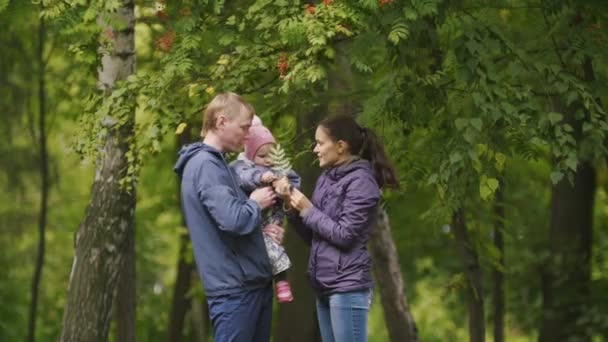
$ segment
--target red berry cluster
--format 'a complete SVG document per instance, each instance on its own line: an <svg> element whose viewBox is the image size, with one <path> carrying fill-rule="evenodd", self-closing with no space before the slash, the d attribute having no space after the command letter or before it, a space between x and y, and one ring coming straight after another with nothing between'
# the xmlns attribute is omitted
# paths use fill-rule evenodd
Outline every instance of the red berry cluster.
<svg viewBox="0 0 608 342"><path fill-rule="evenodd" d="M381 7L385 5L390 4L394 2L394 0L379 0L379 4Z"/></svg>
<svg viewBox="0 0 608 342"><path fill-rule="evenodd" d="M279 71L280 78L284 78L289 67L288 59L286 55L282 54L283 55L280 55L277 61L277 68Z"/></svg>
<svg viewBox="0 0 608 342"><path fill-rule="evenodd" d="M169 17L166 12L160 10L156 12L156 16L160 19L164 21L166 21L170 18Z"/></svg>
<svg viewBox="0 0 608 342"><path fill-rule="evenodd" d="M332 0L323 0L323 4L327 6L329 5L334 1Z"/></svg>
<svg viewBox="0 0 608 342"><path fill-rule="evenodd" d="M173 31L169 31L162 36L156 39L155 44L156 48L159 50L166 52L170 51L174 43L175 39L175 32Z"/></svg>
<svg viewBox="0 0 608 342"><path fill-rule="evenodd" d="M104 34L106 38L110 40L114 38L114 32L112 28L110 27L105 27L104 30Z"/></svg>
<svg viewBox="0 0 608 342"><path fill-rule="evenodd" d="M314 14L315 12L315 8L314 6L310 4L306 4L306 9L305 9L308 14Z"/></svg>

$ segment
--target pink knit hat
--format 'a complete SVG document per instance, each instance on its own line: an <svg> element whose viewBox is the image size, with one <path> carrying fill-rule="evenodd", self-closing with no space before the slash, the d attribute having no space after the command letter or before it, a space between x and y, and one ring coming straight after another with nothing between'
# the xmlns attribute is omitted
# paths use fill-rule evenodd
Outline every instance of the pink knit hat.
<svg viewBox="0 0 608 342"><path fill-rule="evenodd" d="M255 116L252 121L252 125L249 129L248 138L245 142L245 155L249 160L253 160L259 148L266 144L272 143L273 145L276 141L273 136L271 132L263 125L259 117Z"/></svg>

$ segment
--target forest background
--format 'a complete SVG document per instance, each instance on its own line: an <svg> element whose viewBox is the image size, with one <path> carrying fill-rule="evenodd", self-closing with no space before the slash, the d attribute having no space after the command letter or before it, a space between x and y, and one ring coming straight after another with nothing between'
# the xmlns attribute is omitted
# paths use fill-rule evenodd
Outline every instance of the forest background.
<svg viewBox="0 0 608 342"><path fill-rule="evenodd" d="M180 211L177 178L172 169L179 146L199 139L202 109L218 92L235 91L250 101L290 155L309 196L320 171L311 152L315 123L331 114L349 114L379 133L400 174L401 189L385 192L375 236L370 244L377 286L370 316L370 341L608 341L608 118L605 105L608 100L608 2L604 0L330 0L319 1L257 0L214 1L210 0L0 0L0 133L0 341L210 341L205 301ZM304 273L308 250L287 226L286 247L295 263L291 274L296 302L275 307L273 341L319 341L314 313L314 299Z"/></svg>

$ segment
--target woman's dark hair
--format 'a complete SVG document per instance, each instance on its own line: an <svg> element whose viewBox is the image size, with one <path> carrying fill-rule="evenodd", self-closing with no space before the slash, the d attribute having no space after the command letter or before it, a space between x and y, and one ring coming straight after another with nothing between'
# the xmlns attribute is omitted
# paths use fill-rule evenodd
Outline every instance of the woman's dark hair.
<svg viewBox="0 0 608 342"><path fill-rule="evenodd" d="M386 155L383 145L373 130L359 125L353 117L345 115L338 115L326 119L320 122L319 126L323 127L330 138L335 142L341 140L347 143L351 153L369 161L371 164L377 181L380 188L385 186L393 188L399 187L396 171L392 163Z"/></svg>

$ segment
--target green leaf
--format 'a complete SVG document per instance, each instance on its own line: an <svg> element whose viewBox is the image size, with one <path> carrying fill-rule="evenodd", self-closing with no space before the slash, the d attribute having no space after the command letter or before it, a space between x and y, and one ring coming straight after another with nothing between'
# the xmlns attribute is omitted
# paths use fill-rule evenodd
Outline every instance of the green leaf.
<svg viewBox="0 0 608 342"><path fill-rule="evenodd" d="M7 8L10 1L11 0L0 0L0 13L4 11Z"/></svg>
<svg viewBox="0 0 608 342"><path fill-rule="evenodd" d="M555 185L561 181L563 179L564 175L562 172L557 171L553 171L550 176L552 183Z"/></svg>
<svg viewBox="0 0 608 342"><path fill-rule="evenodd" d="M479 131L483 130L482 129L483 122L482 121L480 118L474 118L470 120L471 125L477 129Z"/></svg>
<svg viewBox="0 0 608 342"><path fill-rule="evenodd" d="M462 160L462 155L458 152L453 152L450 156L450 162L453 164L458 162Z"/></svg>
<svg viewBox="0 0 608 342"><path fill-rule="evenodd" d="M563 115L561 113L553 112L549 112L548 115L548 117L551 123L554 124L561 121L563 119Z"/></svg>
<svg viewBox="0 0 608 342"><path fill-rule="evenodd" d="M481 184L479 189L480 193L480 197L484 200L486 200L492 195L492 191L487 185L483 184Z"/></svg>
<svg viewBox="0 0 608 342"><path fill-rule="evenodd" d="M466 119L458 118L460 119L456 119L455 122L456 127L458 130L462 130L463 128L467 126L468 122L468 120Z"/></svg>
<svg viewBox="0 0 608 342"><path fill-rule="evenodd" d="M291 164L284 150L280 144L276 144L276 145L272 147L268 155L271 161L272 165L272 170L276 172L279 176L283 176L287 174L292 168Z"/></svg>
<svg viewBox="0 0 608 342"><path fill-rule="evenodd" d="M403 22L398 22L393 26L391 31L388 36L388 40L394 44L394 46L398 44L400 40L406 40L409 35L409 29L407 25Z"/></svg>
<svg viewBox="0 0 608 342"><path fill-rule="evenodd" d="M566 166L573 171L577 171L578 159L576 156L576 155L571 154L565 161Z"/></svg>
<svg viewBox="0 0 608 342"><path fill-rule="evenodd" d="M483 156L488 150L488 146L485 144L476 144L476 154L479 156Z"/></svg>
<svg viewBox="0 0 608 342"><path fill-rule="evenodd" d="M465 133L463 135L464 139L469 143L473 143L475 140L475 138L477 135L474 130L470 129L466 129Z"/></svg>
<svg viewBox="0 0 608 342"><path fill-rule="evenodd" d="M480 187L479 189L480 193L480 197L484 200L486 200L490 198L495 192L498 188L499 184L498 180L494 178L488 178L484 175L482 175L480 179Z"/></svg>
<svg viewBox="0 0 608 342"><path fill-rule="evenodd" d="M566 98L566 103L568 106L572 104L578 97L578 93L575 91L569 91Z"/></svg>
<svg viewBox="0 0 608 342"><path fill-rule="evenodd" d="M494 192L498 189L499 183L499 182L497 179L493 178L488 178L486 184L487 182L488 187Z"/></svg>

